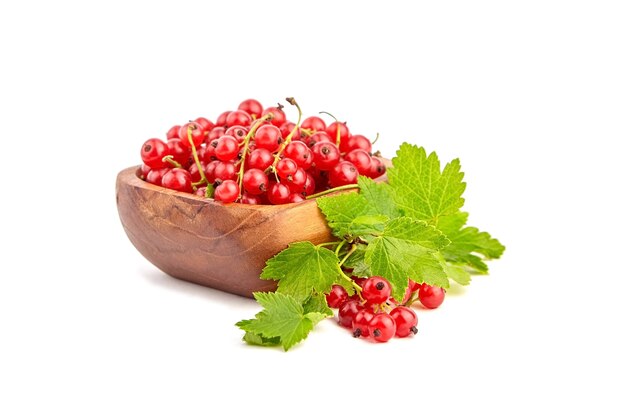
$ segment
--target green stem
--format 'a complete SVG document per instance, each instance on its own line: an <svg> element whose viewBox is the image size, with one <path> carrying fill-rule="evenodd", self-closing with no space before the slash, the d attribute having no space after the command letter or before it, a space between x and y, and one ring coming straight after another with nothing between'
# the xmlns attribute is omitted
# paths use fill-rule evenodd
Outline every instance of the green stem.
<svg viewBox="0 0 626 417"><path fill-rule="evenodd" d="M324 242L317 245L315 246L318 247L330 246L335 245L341 243L336 241L335 241L333 242Z"/></svg>
<svg viewBox="0 0 626 417"><path fill-rule="evenodd" d="M355 244L353 244L349 250L345 255L341 261L340 260L339 266L341 267L349 257L353 253L357 250L357 245Z"/></svg>
<svg viewBox="0 0 626 417"><path fill-rule="evenodd" d="M168 155L162 158L163 163L164 162L169 163L174 167L176 168L180 168L183 166L175 160L174 160L172 155Z"/></svg>
<svg viewBox="0 0 626 417"><path fill-rule="evenodd" d="M322 191L318 193L307 196L306 199L313 199L319 197L339 191L354 189L358 189L358 184L347 184L341 186Z"/></svg>
<svg viewBox="0 0 626 417"><path fill-rule="evenodd" d="M379 137L379 133L377 131L375 139L370 143L373 145L378 141Z"/></svg>
<svg viewBox="0 0 626 417"><path fill-rule="evenodd" d="M336 249L335 250L335 254L338 258L339 257L339 253L341 249L344 245L347 242L344 240L342 240L338 245ZM338 265L341 266L341 263Z"/></svg>
<svg viewBox="0 0 626 417"><path fill-rule="evenodd" d="M187 130L188 135L188 140L190 144L192 150L192 154L196 165L199 171L199 173L203 182L208 184L208 181L206 177L203 169L199 160L199 159L195 145L192 138L192 124L189 124Z"/></svg>
<svg viewBox="0 0 626 417"><path fill-rule="evenodd" d="M339 127L337 128L336 139L336 146L339 148L340 145L341 131ZM335 121L335 122L339 124L340 123L336 117L330 113L325 111L321 111L320 114L326 114L333 118Z"/></svg>
<svg viewBox="0 0 626 417"><path fill-rule="evenodd" d="M344 273L342 269L340 268L338 268L340 273L340 276L350 283L351 286L356 290L359 295L359 297L363 300L361 296L361 293L362 289L357 283Z"/></svg>
<svg viewBox="0 0 626 417"><path fill-rule="evenodd" d="M272 171L276 172L275 171L276 166L279 161L280 157L282 153L286 147L291 141L296 131L298 130L301 123L302 115L302 111L299 105L293 97L289 97L285 100L297 107L298 113L298 117L297 122L293 129L290 132L281 145L275 156L271 167Z"/></svg>
<svg viewBox="0 0 626 417"><path fill-rule="evenodd" d="M269 113L264 116L258 119L245 137L243 143L243 150L241 156L239 172L238 179L239 193L239 197L241 197L243 193L243 177L245 166L245 162L246 156L249 150L249 144L250 140L254 135L259 127L266 121L273 119L273 113Z"/></svg>

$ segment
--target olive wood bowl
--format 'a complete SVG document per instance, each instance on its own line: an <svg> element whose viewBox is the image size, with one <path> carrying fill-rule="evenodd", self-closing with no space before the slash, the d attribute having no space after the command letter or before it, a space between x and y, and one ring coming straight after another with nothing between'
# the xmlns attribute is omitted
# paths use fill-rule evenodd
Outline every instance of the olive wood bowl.
<svg viewBox="0 0 626 417"><path fill-rule="evenodd" d="M159 269L173 277L232 293L250 297L254 291L273 291L276 287L276 281L260 279L260 274L267 260L285 248L292 242L307 240L315 244L329 241L334 238L314 200L282 205L250 205L234 203L224 204L187 193L178 192L148 183L138 177L139 167L131 167L121 171L117 176L116 189L117 206L121 222L128 237L139 252Z"/></svg>

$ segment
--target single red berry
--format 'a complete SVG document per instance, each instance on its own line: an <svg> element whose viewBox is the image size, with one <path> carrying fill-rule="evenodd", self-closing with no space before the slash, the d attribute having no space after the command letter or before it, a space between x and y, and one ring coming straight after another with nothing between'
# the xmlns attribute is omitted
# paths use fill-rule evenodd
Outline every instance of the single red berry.
<svg viewBox="0 0 626 417"><path fill-rule="evenodd" d="M320 142L311 147L314 162L317 168L321 170L329 170L339 162L340 158L340 154L338 149L335 144L328 142Z"/></svg>
<svg viewBox="0 0 626 417"><path fill-rule="evenodd" d="M349 130L345 123L337 122L335 121L326 127L326 132L332 139L332 143L337 143L337 134L339 130L339 145L341 142L348 141L350 134Z"/></svg>
<svg viewBox="0 0 626 417"><path fill-rule="evenodd" d="M254 99L246 99L239 104L238 109L247 112L253 119L257 119L261 117L263 111L263 107L261 103Z"/></svg>
<svg viewBox="0 0 626 417"><path fill-rule="evenodd" d="M304 169L298 168L293 174L284 179L283 178L283 183L287 185L290 189L291 193L300 194L304 191L306 184L307 178L307 174Z"/></svg>
<svg viewBox="0 0 626 417"><path fill-rule="evenodd" d="M237 110L229 113L226 119L226 127L235 126L235 125L244 126L249 126L252 121L252 117L246 112L241 110Z"/></svg>
<svg viewBox="0 0 626 417"><path fill-rule="evenodd" d="M417 325L418 321L416 313L410 308L403 306L396 306L389 314L394 320L396 324L396 330L395 335L401 338L406 337L412 334L418 334Z"/></svg>
<svg viewBox="0 0 626 417"><path fill-rule="evenodd" d="M203 186L196 189L193 194L202 197L206 197L206 191L207 187L205 186Z"/></svg>
<svg viewBox="0 0 626 417"><path fill-rule="evenodd" d="M339 306L338 317L338 321L341 326L351 329L353 320L357 313L363 308L357 300L349 299Z"/></svg>
<svg viewBox="0 0 626 417"><path fill-rule="evenodd" d="M265 202L261 195L252 195L245 192L244 192L241 198L241 203L243 204L258 205L265 204Z"/></svg>
<svg viewBox="0 0 626 417"><path fill-rule="evenodd" d="M268 186L267 196L270 203L275 205L284 204L288 203L291 192L288 186L281 183L273 182Z"/></svg>
<svg viewBox="0 0 626 417"><path fill-rule="evenodd" d="M291 159L286 157L279 160L276 166L276 172L281 179L287 179L297 171L298 167L297 163Z"/></svg>
<svg viewBox="0 0 626 417"><path fill-rule="evenodd" d="M284 123L279 127L281 134L283 138L287 138L289 136L296 126L296 124L288 121ZM299 128L294 131L294 133L291 138L292 141L300 141L301 139L301 132Z"/></svg>
<svg viewBox="0 0 626 417"><path fill-rule="evenodd" d="M146 179L146 177L151 170L152 168L145 164L142 164L140 167L139 173L139 177L144 180Z"/></svg>
<svg viewBox="0 0 626 417"><path fill-rule="evenodd" d="M384 278L379 276L373 276L363 281L361 296L370 304L381 304L387 302L391 294L391 286L389 282Z"/></svg>
<svg viewBox="0 0 626 417"><path fill-rule="evenodd" d="M248 194L253 195L258 195L263 193L267 191L269 185L269 181L267 175L262 171L256 168L252 168L244 172L243 181L243 185L244 189Z"/></svg>
<svg viewBox="0 0 626 417"><path fill-rule="evenodd" d="M278 107L269 107L264 110L262 114L264 116L268 114L268 113L272 113L273 117L270 121L271 124L277 127L279 127L287 121L286 116L283 110L282 111L282 106L279 105Z"/></svg>
<svg viewBox="0 0 626 417"><path fill-rule="evenodd" d="M353 335L355 337L368 337L370 334L369 330L369 326L370 322L374 316L374 311L367 307L360 310L355 316L352 323Z"/></svg>
<svg viewBox="0 0 626 417"><path fill-rule="evenodd" d="M326 295L326 299L327 303L330 308L339 308L348 298L348 293L342 286L334 284L332 287L330 292Z"/></svg>
<svg viewBox="0 0 626 417"><path fill-rule="evenodd" d="M214 160L207 163L206 162L205 173L205 177L206 177L209 184L213 184L216 180L215 174L215 170L217 166L223 164L223 161Z"/></svg>
<svg viewBox="0 0 626 417"><path fill-rule="evenodd" d="M152 138L144 142L141 149L141 158L143 163L154 169L162 168L170 165L163 161L162 158L168 155L168 147L165 142L160 139Z"/></svg>
<svg viewBox="0 0 626 417"><path fill-rule="evenodd" d="M356 149L360 149L366 151L367 153L371 153L372 147L371 141L363 135L360 135L351 135L348 139L344 141L342 137L340 144L340 148L341 152L346 153Z"/></svg>
<svg viewBox="0 0 626 417"><path fill-rule="evenodd" d="M162 186L162 179L165 174L171 170L171 168L167 167L165 168L155 169L151 169L146 176L146 180L147 182L155 185Z"/></svg>
<svg viewBox="0 0 626 417"><path fill-rule="evenodd" d="M360 175L366 175L370 173L372 163L372 159L369 153L361 149L354 149L346 154L344 157L345 160L351 162L357 169Z"/></svg>
<svg viewBox="0 0 626 417"><path fill-rule="evenodd" d="M389 314L385 313L378 313L370 320L368 328L370 334L373 339L378 342L386 342L394 336L396 332L396 324L393 318Z"/></svg>
<svg viewBox="0 0 626 417"><path fill-rule="evenodd" d="M199 169L197 165L197 164L194 163L189 166L188 171L190 173L192 182L194 183L200 181L202 177L201 177ZM206 165L202 162L200 162L203 172L206 171Z"/></svg>
<svg viewBox="0 0 626 417"><path fill-rule="evenodd" d="M179 135L180 125L174 125L167 131L166 136L167 140L169 140L175 138L180 138Z"/></svg>
<svg viewBox="0 0 626 417"><path fill-rule="evenodd" d="M262 148L258 148L253 150L250 154L247 162L246 163L246 168L255 168L264 171L273 163L274 158L272 154L269 150Z"/></svg>
<svg viewBox="0 0 626 417"><path fill-rule="evenodd" d="M215 188L214 195L214 200L226 203L230 203L235 202L239 195L239 188L236 182L232 180L225 180L219 185Z"/></svg>
<svg viewBox="0 0 626 417"><path fill-rule="evenodd" d="M313 148L314 145L320 142L326 142L335 143L325 131L319 131L308 137L305 141L307 145L309 148Z"/></svg>
<svg viewBox="0 0 626 417"><path fill-rule="evenodd" d="M224 161L229 161L233 159L238 156L239 150L239 142L233 136L225 135L217 140L215 147L215 155L219 160ZM211 142L210 146L213 144Z"/></svg>
<svg viewBox="0 0 626 417"><path fill-rule="evenodd" d="M313 131L313 133L327 130L326 129L326 124L323 119L317 116L312 116L305 118L301 125L301 128Z"/></svg>
<svg viewBox="0 0 626 417"><path fill-rule="evenodd" d="M226 134L226 128L222 126L217 126L212 129L211 130L205 140L205 143L209 143L214 140Z"/></svg>
<svg viewBox="0 0 626 417"><path fill-rule="evenodd" d="M302 192L303 196L308 196L314 194L316 187L315 181L313 177L310 173L306 172L307 176Z"/></svg>
<svg viewBox="0 0 626 417"><path fill-rule="evenodd" d="M222 113L221 113L216 120L216 121L215 125L218 126L225 127L226 125L226 120L231 111L226 111Z"/></svg>
<svg viewBox="0 0 626 417"><path fill-rule="evenodd" d="M237 174L236 169L233 163L229 162L217 161L214 170L214 174L215 180L234 180Z"/></svg>
<svg viewBox="0 0 626 417"><path fill-rule="evenodd" d="M274 153L282 142L282 138L281 133L279 128L273 125L263 125L257 129L254 137L255 139L255 143L257 148L263 148L268 150Z"/></svg>
<svg viewBox="0 0 626 417"><path fill-rule="evenodd" d="M373 179L377 178L383 175L386 171L386 167L383 161L379 157L373 156L372 158L372 162L370 172L366 175L369 177Z"/></svg>
<svg viewBox="0 0 626 417"><path fill-rule="evenodd" d="M188 166L191 161L192 156L191 149L183 145L181 138L171 138L167 143L168 150L167 154L172 156L174 160L183 166Z"/></svg>
<svg viewBox="0 0 626 417"><path fill-rule="evenodd" d="M341 161L331 168L329 172L329 183L332 188L341 186L349 184L356 184L358 181L359 172L355 166L351 162L347 161Z"/></svg>
<svg viewBox="0 0 626 417"><path fill-rule="evenodd" d="M203 117L198 117L193 121L200 125L205 133L205 135L212 130L215 126L215 124L209 120Z"/></svg>
<svg viewBox="0 0 626 417"><path fill-rule="evenodd" d="M191 175L187 170L180 168L173 168L162 177L162 186L173 190L191 193L193 192L192 181Z"/></svg>
<svg viewBox="0 0 626 417"><path fill-rule="evenodd" d="M312 165L313 161L312 154L310 150L306 144L302 142L298 141L291 141L285 148L283 154L284 156L293 160L301 167L306 170Z"/></svg>
<svg viewBox="0 0 626 417"><path fill-rule="evenodd" d="M296 203L301 202L306 200L304 196L302 194L296 193L291 193L288 199L288 203Z"/></svg>
<svg viewBox="0 0 626 417"><path fill-rule="evenodd" d="M196 148L203 142L205 138L205 134L204 130L201 125L195 122L190 122L181 126L179 133L179 137L182 139L181 144L187 147L191 147L189 136L191 136L191 140Z"/></svg>
<svg viewBox="0 0 626 417"><path fill-rule="evenodd" d="M418 297L423 306L429 309L433 309L439 307L443 303L445 296L445 290L440 287L434 286L424 283L419 290Z"/></svg>
<svg viewBox="0 0 626 417"><path fill-rule="evenodd" d="M235 125L228 128L224 133L224 135L229 135L235 137L240 144L243 143L244 140L248 132L248 129L244 127L239 125Z"/></svg>

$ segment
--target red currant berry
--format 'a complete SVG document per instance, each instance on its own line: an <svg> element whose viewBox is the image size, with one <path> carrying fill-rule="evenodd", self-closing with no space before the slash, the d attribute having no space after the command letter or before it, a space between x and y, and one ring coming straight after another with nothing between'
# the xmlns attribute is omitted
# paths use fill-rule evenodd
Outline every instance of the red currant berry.
<svg viewBox="0 0 626 417"><path fill-rule="evenodd" d="M253 168L245 171L243 178L243 186L245 191L249 194L254 195L258 195L263 193L267 191L269 184L268 178L266 174L262 171L258 169Z"/></svg>
<svg viewBox="0 0 626 417"><path fill-rule="evenodd" d="M416 313L410 308L403 306L398 306L392 310L389 314L394 320L396 324L396 330L395 335L401 338L409 336L411 334L418 334L417 325L418 321Z"/></svg>
<svg viewBox="0 0 626 417"><path fill-rule="evenodd" d="M347 153L344 157L345 160L351 162L357 169L360 175L366 175L370 173L372 163L372 159L369 153L361 149L356 149Z"/></svg>
<svg viewBox="0 0 626 417"><path fill-rule="evenodd" d="M212 130L215 126L215 124L209 120L203 117L198 117L193 121L200 125L205 133L206 134Z"/></svg>
<svg viewBox="0 0 626 417"><path fill-rule="evenodd" d="M288 203L298 203L306 200L304 196L302 194L296 193L291 193L288 199Z"/></svg>
<svg viewBox="0 0 626 417"><path fill-rule="evenodd" d="M191 147L189 140L189 135L191 135L191 140L196 148L201 145L205 138L205 133L201 125L195 122L190 122L185 124L180 128L179 133L179 137L182 139L181 144L187 147Z"/></svg>
<svg viewBox="0 0 626 417"><path fill-rule="evenodd" d="M162 168L158 169L154 169L150 170L146 176L146 180L147 182L155 185L162 186L162 179L165 174L170 171L171 168Z"/></svg>
<svg viewBox="0 0 626 417"><path fill-rule="evenodd" d="M171 138L167 143L168 150L167 154L172 156L172 158L183 166L188 166L190 162L192 157L190 148L183 145L181 139L177 138Z"/></svg>
<svg viewBox="0 0 626 417"><path fill-rule="evenodd" d="M248 131L245 127L237 125L229 127L225 132L224 135L229 135L235 137L240 144L244 141L246 135L247 135Z"/></svg>
<svg viewBox="0 0 626 417"><path fill-rule="evenodd" d="M320 142L328 142L332 143L334 142L330 137L325 131L321 131L316 133L315 133L307 138L305 142L309 148L313 148L314 145Z"/></svg>
<svg viewBox="0 0 626 417"><path fill-rule="evenodd" d="M143 163L154 169L162 168L168 166L168 163L163 161L162 158L168 155L168 147L165 142L159 139L153 138L144 142L141 149L141 158Z"/></svg>
<svg viewBox="0 0 626 417"><path fill-rule="evenodd" d="M255 143L257 148L263 148L268 150L274 153L282 142L282 137L280 131L276 126L270 125L264 125L259 127L255 134Z"/></svg>
<svg viewBox="0 0 626 417"><path fill-rule="evenodd" d="M206 197L206 191L207 187L205 186L195 189L197 190L192 194L202 197Z"/></svg>
<svg viewBox="0 0 626 417"><path fill-rule="evenodd" d="M297 171L298 167L297 163L289 158L283 158L279 160L276 166L276 172L281 179L287 179Z"/></svg>
<svg viewBox="0 0 626 417"><path fill-rule="evenodd" d="M263 107L260 102L254 99L248 99L243 101L239 104L238 109L246 112L255 119L257 119L261 117L263 111Z"/></svg>
<svg viewBox="0 0 626 417"><path fill-rule="evenodd" d="M313 161L312 155L310 150L305 143L298 141L291 141L285 148L283 154L284 156L293 160L297 163L297 165L306 170L312 165Z"/></svg>
<svg viewBox="0 0 626 417"><path fill-rule="evenodd" d="M223 164L223 161L214 160L207 163L206 164L205 173L205 177L206 177L209 184L213 184L216 180L215 174L215 170L217 166Z"/></svg>
<svg viewBox="0 0 626 417"><path fill-rule="evenodd" d="M198 182L202 179L198 166L194 163L189 166L188 171L190 173L192 182ZM205 164L201 162L201 165L203 172L207 169Z"/></svg>
<svg viewBox="0 0 626 417"><path fill-rule="evenodd" d="M146 179L146 177L151 170L152 168L145 164L142 164L140 167L139 173L139 177L144 180Z"/></svg>
<svg viewBox="0 0 626 417"><path fill-rule="evenodd" d="M306 172L307 176L302 192L303 195L308 196L314 194L316 187L315 181L313 177L310 173Z"/></svg>
<svg viewBox="0 0 626 417"><path fill-rule="evenodd" d="M214 140L226 134L226 130L227 129L222 126L215 126L209 133L206 139L205 138L205 143L209 143Z"/></svg>
<svg viewBox="0 0 626 417"><path fill-rule="evenodd" d="M239 188L236 182L232 180L225 180L219 185L215 188L214 195L214 200L226 203L230 203L235 202L239 195Z"/></svg>
<svg viewBox="0 0 626 417"><path fill-rule="evenodd" d="M252 195L244 192L241 198L241 204L259 205L264 204L264 201L261 195Z"/></svg>
<svg viewBox="0 0 626 417"><path fill-rule="evenodd" d="M357 300L349 299L339 306L338 315L338 320L340 325L347 328L352 328L352 323L357 313L363 308Z"/></svg>
<svg viewBox="0 0 626 417"><path fill-rule="evenodd" d="M307 177L307 173L302 168L298 168L294 174L287 177L283 181L289 188L291 192L297 194L301 194L304 190L306 185Z"/></svg>
<svg viewBox="0 0 626 417"><path fill-rule="evenodd" d="M355 166L351 162L347 161L342 161L333 166L329 173L329 183L332 188L337 187L344 185L351 184L356 184L358 181L359 172Z"/></svg>
<svg viewBox="0 0 626 417"><path fill-rule="evenodd" d="M366 151L367 153L371 153L372 145L369 139L362 135L353 135L348 138L345 142L343 139L340 143L340 150L345 153L349 152L356 149L360 149Z"/></svg>
<svg viewBox="0 0 626 417"><path fill-rule="evenodd" d="M339 308L348 298L348 294L346 290L341 286L336 284L332 286L330 293L326 295L326 299L327 303L330 308Z"/></svg>
<svg viewBox="0 0 626 417"><path fill-rule="evenodd" d="M439 307L443 303L445 296L445 290L442 288L436 286L432 286L424 283L419 290L418 297L423 306L429 309L433 309Z"/></svg>
<svg viewBox="0 0 626 417"><path fill-rule="evenodd" d="M179 131L181 126L179 125L174 125L167 131L166 136L167 140L169 140L175 138L179 138Z"/></svg>
<svg viewBox="0 0 626 417"><path fill-rule="evenodd" d="M301 125L301 128L313 131L313 133L327 130L326 129L326 124L323 119L317 116L312 116L305 118Z"/></svg>
<svg viewBox="0 0 626 417"><path fill-rule="evenodd" d="M374 179L379 177L386 173L386 167L382 160L378 157L374 156L372 158L372 162L370 172L366 175L371 178Z"/></svg>
<svg viewBox="0 0 626 417"><path fill-rule="evenodd" d="M355 337L368 337L370 333L369 332L369 324L374 316L374 312L369 308L363 308L356 314L354 318L352 323L353 335Z"/></svg>
<svg viewBox="0 0 626 417"><path fill-rule="evenodd" d="M373 276L363 281L361 296L370 304L381 304L387 302L391 294L391 286L388 281L384 278L379 276Z"/></svg>
<svg viewBox="0 0 626 417"><path fill-rule="evenodd" d="M225 135L217 140L215 147L215 155L219 160L224 161L229 161L237 157L239 150L239 142L232 136ZM212 142L210 146L213 144Z"/></svg>
<svg viewBox="0 0 626 417"><path fill-rule="evenodd" d="M317 168L321 170L329 170L339 162L340 158L340 154L338 149L333 143L325 142L319 142L311 148L312 153L314 162Z"/></svg>
<svg viewBox="0 0 626 417"><path fill-rule="evenodd" d="M340 143L348 140L350 136L350 132L345 123L337 122L335 121L328 125L326 129L326 133L332 138L332 143L337 143L337 135L339 131Z"/></svg>
<svg viewBox="0 0 626 417"><path fill-rule="evenodd" d="M191 193L193 192L192 181L190 173L186 170L181 168L173 168L162 177L162 186L173 190Z"/></svg>
<svg viewBox="0 0 626 417"><path fill-rule="evenodd" d="M229 113L226 119L226 127L228 127L237 125L242 126L249 126L252 121L252 117L246 112L241 110L237 110Z"/></svg>
<svg viewBox="0 0 626 417"><path fill-rule="evenodd" d="M251 168L255 168L264 171L273 163L274 158L272 154L269 150L262 148L257 148L252 151L249 156L246 167Z"/></svg>
<svg viewBox="0 0 626 417"><path fill-rule="evenodd" d="M226 125L226 120L231 111L226 111L222 113L221 113L216 120L216 121L215 125L218 126L225 127Z"/></svg>
<svg viewBox="0 0 626 417"><path fill-rule="evenodd" d="M263 111L262 116L272 113L273 117L270 122L273 126L279 127L287 121L286 116L283 110L282 111L282 106L279 105L278 107L268 107Z"/></svg>
<svg viewBox="0 0 626 417"><path fill-rule="evenodd" d="M215 180L234 180L236 177L236 169L233 163L229 162L217 161L214 170L214 174Z"/></svg>
<svg viewBox="0 0 626 417"><path fill-rule="evenodd" d="M284 204L288 203L291 192L288 186L285 185L285 184L273 182L268 186L267 196L270 203L275 205Z"/></svg>
<svg viewBox="0 0 626 417"><path fill-rule="evenodd" d="M368 328L370 334L375 341L380 342L386 342L394 336L396 332L396 324L393 318L389 314L385 313L377 313L370 321Z"/></svg>

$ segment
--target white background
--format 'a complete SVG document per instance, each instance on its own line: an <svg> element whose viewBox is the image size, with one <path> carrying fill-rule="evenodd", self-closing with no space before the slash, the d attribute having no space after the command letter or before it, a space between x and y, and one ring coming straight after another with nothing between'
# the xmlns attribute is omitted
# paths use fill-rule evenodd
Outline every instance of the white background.
<svg viewBox="0 0 626 417"><path fill-rule="evenodd" d="M624 415L624 292L624 198L623 143L626 138L626 14L618 1L414 2L409 10L393 2L197 2L181 2L166 6L152 2L3 2L0 8L0 131L2 136L0 318L0 416L218 415L239 412L262 415L390 413L412 415ZM139 163L139 147L146 138L163 135L170 126L198 116L213 118L251 96L268 105L294 95L308 115L324 109L347 121L355 133L380 134L379 148L389 157L403 140L437 151L444 162L459 156L467 177L466 206L471 224L492 233L508 246L503 258L492 263L489 277L476 277L470 287L452 290L440 310L419 312L419 336L378 345L354 339L330 319L320 325L306 341L289 352L245 346L234 323L259 311L253 301L171 279L146 262L128 241L117 216L113 187L118 170Z"/></svg>

